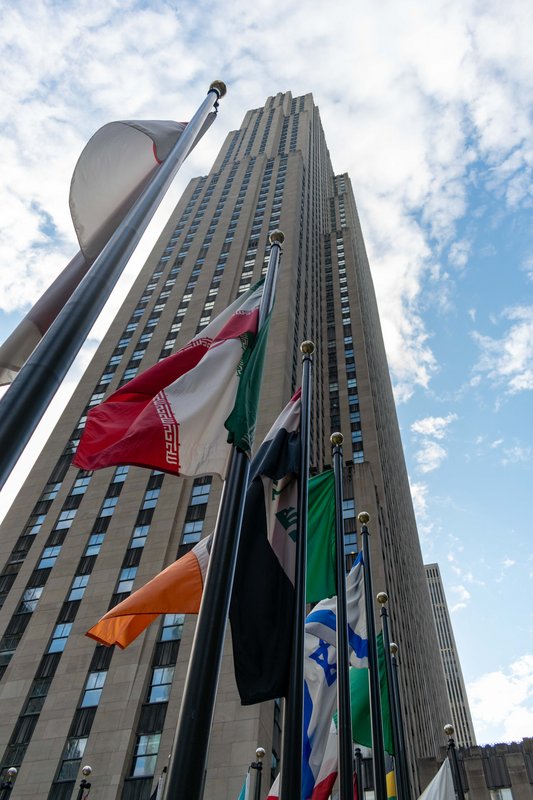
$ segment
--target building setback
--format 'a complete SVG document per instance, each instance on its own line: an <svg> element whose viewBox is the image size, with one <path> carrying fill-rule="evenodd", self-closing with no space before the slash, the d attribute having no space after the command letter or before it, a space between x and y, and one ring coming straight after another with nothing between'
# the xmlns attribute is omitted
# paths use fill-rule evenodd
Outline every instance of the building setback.
<svg viewBox="0 0 533 800"><path fill-rule="evenodd" d="M346 469L344 510L347 554L357 550L356 513L369 511L375 592L388 591L392 638L398 643L403 707L414 793L420 788L417 759L438 757L450 711L421 554L373 285L349 177L334 175L318 111L310 94L294 99L289 91L269 98L264 107L248 111L239 130L229 133L209 175L191 180L4 522L0 539L0 693L3 711L0 721L0 752L4 769L15 765L19 771L11 798L71 798L83 764L91 764L94 800L147 799L169 757L196 619L170 615L155 623L124 652L97 646L83 634L102 614L165 567L213 529L222 487L218 478L182 479L130 466L87 473L70 466L89 409L134 375L180 348L230 302L264 274L269 251L268 232L281 227L286 237L265 367L256 438L256 447L299 383L301 341L311 339L316 343L311 464L318 471L331 461L329 435L336 430L344 432ZM205 797L209 800L235 799L257 744L266 748L263 797L280 761L281 703L241 708L234 682L230 642L224 654L209 756ZM268 637L268 619L257 619Z"/></svg>
<svg viewBox="0 0 533 800"><path fill-rule="evenodd" d="M429 588L432 607L448 693L451 711L451 719L455 732L455 739L458 746L467 748L476 744L475 736L467 694L445 595L439 565L434 563L424 565Z"/></svg>

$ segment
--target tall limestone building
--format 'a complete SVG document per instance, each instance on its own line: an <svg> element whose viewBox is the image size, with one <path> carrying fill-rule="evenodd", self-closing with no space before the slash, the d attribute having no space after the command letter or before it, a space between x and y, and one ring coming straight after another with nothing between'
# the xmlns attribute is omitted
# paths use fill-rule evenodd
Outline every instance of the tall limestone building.
<svg viewBox="0 0 533 800"><path fill-rule="evenodd" d="M124 382L182 346L264 272L269 252L268 233L279 227L286 236L265 368L256 440L256 447L297 386L301 367L300 342L310 338L316 343L311 464L318 471L331 461L329 435L338 429L344 432L346 552L357 550L356 515L362 509L369 512L375 590L389 593L392 636L399 646L403 708L414 792L418 793L417 758L437 756L450 714L371 275L349 176L334 175L319 115L311 95L293 98L289 91L269 98L264 107L248 111L240 129L229 134L209 174L190 182L4 522L0 538L0 699L0 753L4 770L15 765L19 772L10 797L64 800L76 795L82 765L92 765L92 796L101 800L146 800L169 757L195 624L195 617L165 616L124 651L97 646L83 634L110 606L155 575L213 529L222 487L218 478L184 479L127 466L90 473L70 467L89 409ZM240 707L228 643L224 657L210 748L205 797L209 800L234 800L258 744L266 748L263 797L279 763L282 702ZM268 619L257 619L268 637Z"/></svg>

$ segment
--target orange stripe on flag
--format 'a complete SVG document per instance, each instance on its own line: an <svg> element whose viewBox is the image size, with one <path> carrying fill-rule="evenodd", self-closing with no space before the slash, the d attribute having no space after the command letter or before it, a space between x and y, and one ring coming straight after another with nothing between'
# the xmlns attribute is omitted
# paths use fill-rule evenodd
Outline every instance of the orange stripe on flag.
<svg viewBox="0 0 533 800"><path fill-rule="evenodd" d="M128 646L159 614L182 613L198 613L203 589L203 580L201 568L196 555L191 551L165 569L145 585L112 609L85 634L104 645L116 644L122 648Z"/></svg>

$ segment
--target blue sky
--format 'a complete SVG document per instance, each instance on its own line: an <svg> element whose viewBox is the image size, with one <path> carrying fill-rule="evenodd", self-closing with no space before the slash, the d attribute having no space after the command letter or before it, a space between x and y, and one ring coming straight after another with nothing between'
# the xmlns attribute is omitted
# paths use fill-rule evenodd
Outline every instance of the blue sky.
<svg viewBox="0 0 533 800"><path fill-rule="evenodd" d="M186 165L74 367L35 441L0 500L4 512L60 405L71 392L155 236L190 176L207 173L227 131L238 127L247 108L262 106L267 96L290 89L294 95L312 92L320 110L335 170L351 174L374 277L425 559L440 563L480 744L533 736L532 492L533 286L532 168L533 6L529 0L427 0L424 4L408 0L332 0L326 7L318 0L288 0L279 7L265 0L147 2L98 0L92 3L6 0L1 8L0 41L3 75L0 87L0 338L4 338L77 249L68 213L68 185L78 155L94 129L113 119L186 118L197 108L211 80L221 77L229 85L218 119Z"/></svg>

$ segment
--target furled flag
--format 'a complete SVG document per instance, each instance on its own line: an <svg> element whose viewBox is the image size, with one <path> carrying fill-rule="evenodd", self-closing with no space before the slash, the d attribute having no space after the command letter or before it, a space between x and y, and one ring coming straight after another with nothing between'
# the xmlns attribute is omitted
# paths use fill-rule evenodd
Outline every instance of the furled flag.
<svg viewBox="0 0 533 800"><path fill-rule="evenodd" d="M419 797L418 800L455 800L456 795L453 780L451 768L448 758L446 758L436 775Z"/></svg>
<svg viewBox="0 0 533 800"><path fill-rule="evenodd" d="M304 730L302 780L302 800L328 800L337 776L338 767L336 743L332 733L332 720L337 700L336 601L335 597L320 602L307 617L305 631L304 692ZM360 554L346 580L347 600L347 613L351 654L351 663L355 666L365 667L368 663L368 644L365 612L363 562ZM267 798L277 798L279 790L275 782Z"/></svg>
<svg viewBox="0 0 533 800"><path fill-rule="evenodd" d="M241 790L237 799L238 800L250 800L250 771L249 769Z"/></svg>
<svg viewBox="0 0 533 800"><path fill-rule="evenodd" d="M335 526L335 483L333 470L331 469L310 478L308 486L308 530L306 602L315 603L325 598L336 594L336 549Z"/></svg>
<svg viewBox="0 0 533 800"><path fill-rule="evenodd" d="M73 463L80 468L90 470L116 465L131 464L189 476L214 473L224 477L230 451L224 433L224 426L236 403L240 381L249 368L256 376L261 370L254 370L254 362L263 361L266 336L263 325L261 335L257 337L259 308L263 285L261 281L239 298L178 352L162 360L120 388L101 404L90 411L82 438Z"/></svg>
<svg viewBox="0 0 533 800"><path fill-rule="evenodd" d="M98 130L91 138L80 155L72 177L69 201L73 223L81 249L43 294L7 339L0 347L0 386L12 381L88 271L94 261L183 133L187 123L167 121L125 121L109 123ZM216 112L210 112L196 140L195 145L214 120Z"/></svg>
<svg viewBox="0 0 533 800"><path fill-rule="evenodd" d="M295 543L297 524L298 486L297 477L300 459L300 433L301 399L299 390L276 420L255 457L252 466L251 480L247 492L230 609L230 617L236 680L242 704L252 704L286 695L291 648L292 612L294 600ZM268 636L264 636L264 624L268 625Z"/></svg>
<svg viewBox="0 0 533 800"><path fill-rule="evenodd" d="M372 743L370 703L368 669L359 669L351 667L350 672L350 685L352 732L354 742L371 749ZM394 755L394 747L388 684L382 633L380 632L376 637L377 645L380 686L384 748L388 754Z"/></svg>
<svg viewBox="0 0 533 800"><path fill-rule="evenodd" d="M88 636L103 644L116 644L122 648L126 647L161 614L180 613L198 613L200 605L210 552L212 537L209 536L197 543L191 551L170 565L150 581L112 609L87 632ZM259 471L271 463L265 452L271 442L274 458L284 452L291 468L298 470L299 442L298 435L300 404L298 392L283 411L252 462L251 469L252 483L246 497L246 509L251 504L250 511L245 511L245 520L253 520L257 510L257 502L261 503L262 517L255 517L255 529L250 529L249 536L263 536L264 540L248 543L249 552L257 545L257 559L264 556L263 549L271 547L266 541L266 528L269 523L271 531L270 537L280 553L279 543L287 531L292 532L294 527L283 528L282 524L294 519L296 481L285 484L285 491L274 494L274 505L267 521L265 504L267 497L265 488L262 494L257 492L258 480L262 488L268 483L267 479L261 480ZM265 558L274 581L273 587L282 585L281 600L274 603L274 595L265 581L266 605L270 602L269 617L273 607L279 608L283 618L288 613L282 602L293 603L293 589L287 585L286 578L276 559L267 552ZM320 536L309 537L308 558L317 562L320 554L329 548L329 541ZM310 479L309 506L309 518L317 517L315 486L320 476ZM282 505L278 508L279 519L275 516L277 503L282 504L287 496L289 507ZM319 593L310 578L310 589L315 595ZM288 634L284 623L278 639ZM329 538L334 537L334 529L324 532ZM289 553L293 547L291 539L286 549ZM280 447L280 441L286 437L285 448ZM234 590L240 598L242 590ZM287 431L287 426L292 429L292 433ZM319 495L324 490L321 485ZM256 601L254 594L253 609ZM277 436L272 433L277 430Z"/></svg>

